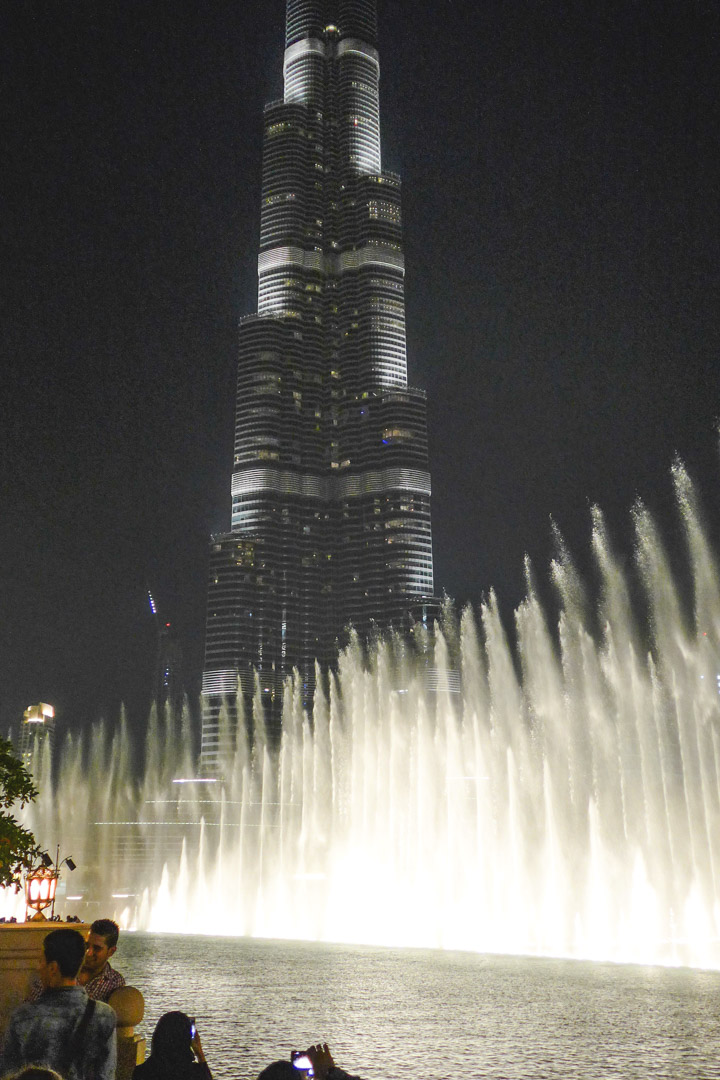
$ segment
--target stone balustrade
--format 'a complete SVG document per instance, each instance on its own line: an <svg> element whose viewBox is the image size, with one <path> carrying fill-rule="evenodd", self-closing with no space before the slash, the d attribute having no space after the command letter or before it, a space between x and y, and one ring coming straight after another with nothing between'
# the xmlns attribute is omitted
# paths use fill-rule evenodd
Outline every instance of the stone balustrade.
<svg viewBox="0 0 720 1080"><path fill-rule="evenodd" d="M116 1080L130 1080L135 1066L145 1061L146 1039L136 1034L133 1028L143 1020L145 1005L143 995L137 988L127 985L113 992L108 1002L116 1013L118 1018L117 1035L117 1059Z"/></svg>

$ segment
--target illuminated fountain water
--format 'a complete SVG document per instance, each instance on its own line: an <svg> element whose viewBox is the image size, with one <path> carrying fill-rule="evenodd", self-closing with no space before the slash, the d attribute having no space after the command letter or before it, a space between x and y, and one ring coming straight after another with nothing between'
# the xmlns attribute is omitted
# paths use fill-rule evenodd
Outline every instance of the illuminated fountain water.
<svg viewBox="0 0 720 1080"><path fill-rule="evenodd" d="M559 624L550 628L528 574L528 596L515 615L517 646L510 646L492 595L476 621L466 610L456 636L437 637L431 662L441 689L429 694L423 664L396 642L383 643L369 661L356 646L345 653L328 696L318 696L311 721L303 712L297 685L286 691L282 745L272 750L260 727L252 745L242 737L225 784L175 784L191 776L189 719L151 718L143 780L133 781L128 736L122 723L111 739L98 727L87 746L68 742L56 788L51 785L46 761L41 800L28 819L44 842L86 847L88 865L99 851L115 853L85 891L115 892L116 913L126 925L163 931L223 933L667 963L720 967L720 787L720 585L687 475L679 464L672 470L689 553L695 616L687 617L653 521L642 505L634 510L638 568L651 631L636 627L626 575L610 546L600 511L593 511L592 545L600 583L599 608L591 617L578 576L563 550L551 567L560 602ZM450 693L451 662L461 673L461 693Z"/></svg>

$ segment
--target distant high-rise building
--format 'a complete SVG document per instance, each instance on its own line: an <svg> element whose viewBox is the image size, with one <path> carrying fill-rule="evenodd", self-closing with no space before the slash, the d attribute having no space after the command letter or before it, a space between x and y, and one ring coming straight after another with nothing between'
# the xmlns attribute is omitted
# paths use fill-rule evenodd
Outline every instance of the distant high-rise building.
<svg viewBox="0 0 720 1080"><path fill-rule="evenodd" d="M295 667L300 671L307 701L313 696L315 663L331 664L351 625L363 638L376 630L404 629L435 616L425 393L407 382L400 178L381 168L376 0L287 0L284 98L265 106L257 314L240 320L231 531L214 537L211 545L203 703L202 757L205 768L218 766L222 753L218 719L222 698L253 693L253 670L257 671L271 724L283 677Z"/></svg>
<svg viewBox="0 0 720 1080"><path fill-rule="evenodd" d="M54 740L55 718L54 708L45 702L27 707L24 712L18 742L18 754L25 766L30 768L36 747L40 750L47 742L51 752Z"/></svg>
<svg viewBox="0 0 720 1080"><path fill-rule="evenodd" d="M185 691L183 673L183 650L180 642L174 632L170 622L162 620L156 602L149 588L147 594L150 611L153 617L157 633L157 647L153 685L153 699L159 706L166 705L175 710L180 710L183 705Z"/></svg>

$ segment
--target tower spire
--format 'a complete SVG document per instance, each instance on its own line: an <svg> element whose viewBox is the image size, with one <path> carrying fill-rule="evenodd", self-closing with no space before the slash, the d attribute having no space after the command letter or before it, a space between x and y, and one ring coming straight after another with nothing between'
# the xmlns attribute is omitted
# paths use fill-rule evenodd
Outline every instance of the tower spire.
<svg viewBox="0 0 720 1080"><path fill-rule="evenodd" d="M336 26L342 37L356 38L372 45L377 46L377 10L375 0L287 0L286 11L286 47L304 38L313 38L320 39L327 26L332 25Z"/></svg>

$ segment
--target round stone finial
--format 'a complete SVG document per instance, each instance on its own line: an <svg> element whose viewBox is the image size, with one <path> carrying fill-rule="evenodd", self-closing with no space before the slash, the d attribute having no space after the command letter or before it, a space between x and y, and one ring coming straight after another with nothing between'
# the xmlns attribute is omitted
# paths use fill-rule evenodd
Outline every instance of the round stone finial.
<svg viewBox="0 0 720 1080"><path fill-rule="evenodd" d="M116 1013L118 1018L118 1034L122 1034L122 1029L127 1028L131 1029L142 1021L144 1014L144 998L141 992L135 987L126 985L115 990L109 998L109 1003Z"/></svg>

